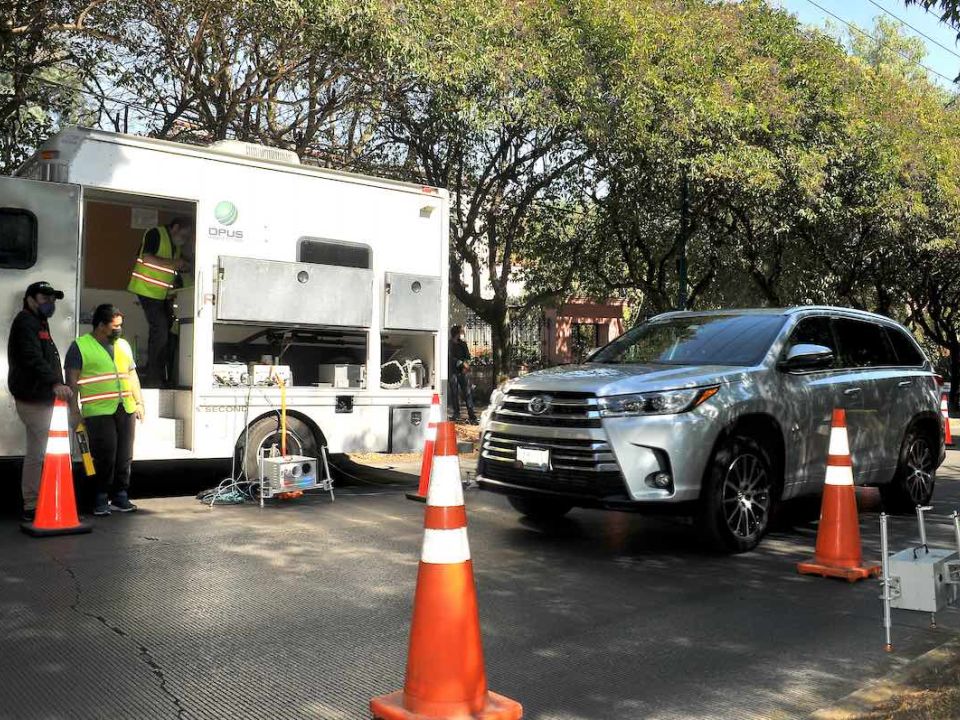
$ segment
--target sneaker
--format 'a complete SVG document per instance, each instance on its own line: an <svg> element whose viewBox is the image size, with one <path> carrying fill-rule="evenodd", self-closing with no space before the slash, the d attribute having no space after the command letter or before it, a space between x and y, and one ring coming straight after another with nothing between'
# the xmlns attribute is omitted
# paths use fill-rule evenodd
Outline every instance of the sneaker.
<svg viewBox="0 0 960 720"><path fill-rule="evenodd" d="M123 495L119 495L112 500L110 504L111 509L125 513L137 511L137 506L132 503L124 493Z"/></svg>
<svg viewBox="0 0 960 720"><path fill-rule="evenodd" d="M21 515L22 522L31 523L35 520L35 509L24 509Z"/></svg>
<svg viewBox="0 0 960 720"><path fill-rule="evenodd" d="M111 513L110 504L104 499L103 501L97 501L93 512L94 516L109 516Z"/></svg>

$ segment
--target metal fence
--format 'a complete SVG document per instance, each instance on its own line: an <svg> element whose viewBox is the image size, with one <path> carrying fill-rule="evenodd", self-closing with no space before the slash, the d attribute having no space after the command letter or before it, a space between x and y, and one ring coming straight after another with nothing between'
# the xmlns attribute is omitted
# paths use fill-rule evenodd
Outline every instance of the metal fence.
<svg viewBox="0 0 960 720"><path fill-rule="evenodd" d="M511 323L510 328L511 349L508 363L510 376L541 368L546 366L547 325L543 312L539 310L533 310L523 317ZM485 402L497 380L492 362L492 333L490 325L469 310L463 323L465 339L473 359L471 376L475 387L475 396L478 401Z"/></svg>

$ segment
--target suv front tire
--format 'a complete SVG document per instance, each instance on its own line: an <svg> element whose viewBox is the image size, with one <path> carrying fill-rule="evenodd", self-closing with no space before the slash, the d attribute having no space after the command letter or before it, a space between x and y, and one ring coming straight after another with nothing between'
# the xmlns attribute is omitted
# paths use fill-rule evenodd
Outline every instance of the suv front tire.
<svg viewBox="0 0 960 720"><path fill-rule="evenodd" d="M774 474L774 466L766 449L752 437L734 432L720 442L708 467L703 487L698 525L711 547L722 552L742 553L754 549L768 530L777 498L777 484Z"/></svg>

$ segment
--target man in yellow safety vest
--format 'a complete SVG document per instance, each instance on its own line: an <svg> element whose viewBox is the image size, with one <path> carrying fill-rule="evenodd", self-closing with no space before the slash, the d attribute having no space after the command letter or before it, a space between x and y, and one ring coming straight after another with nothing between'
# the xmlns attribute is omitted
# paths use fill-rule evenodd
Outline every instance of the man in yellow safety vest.
<svg viewBox="0 0 960 720"><path fill-rule="evenodd" d="M193 222L188 218L178 216L165 225L152 228L145 233L141 244L141 248L128 285L128 291L136 294L143 309L149 326L148 345L148 360L145 381L147 387L159 387L167 382L168 355L167 350L172 322L172 296L175 289L182 281L179 274L189 269L189 264L182 256L182 249L190 240L193 234Z"/></svg>
<svg viewBox="0 0 960 720"><path fill-rule="evenodd" d="M130 344L121 338L123 321L122 313L114 305L104 304L96 308L91 322L93 330L71 344L65 360L67 383L73 392L72 407L72 423L75 427L82 417L88 433L95 471L96 497L94 514L100 516L110 515L111 509L121 512L131 512L137 509L128 496L136 420L143 421L144 411L141 389Z"/></svg>

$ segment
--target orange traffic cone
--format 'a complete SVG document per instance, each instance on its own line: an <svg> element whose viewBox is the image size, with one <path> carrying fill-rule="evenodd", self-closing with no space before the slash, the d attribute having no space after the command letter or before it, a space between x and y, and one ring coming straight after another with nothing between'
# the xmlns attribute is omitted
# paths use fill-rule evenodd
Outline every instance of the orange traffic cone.
<svg viewBox="0 0 960 720"><path fill-rule="evenodd" d="M439 423L432 477L428 489L424 536L416 589L404 690L370 700L371 713L379 720L518 720L523 714L521 704L487 690L474 579L466 526L466 519L454 423Z"/></svg>
<svg viewBox="0 0 960 720"><path fill-rule="evenodd" d="M90 532L92 528L88 524L80 522L77 512L72 472L67 407L65 402L56 400L53 412L42 473L38 502L33 522L20 524L23 531L35 536L47 536Z"/></svg>
<svg viewBox="0 0 960 720"><path fill-rule="evenodd" d="M945 392L941 397L941 412L944 422L944 441L946 446L953 446L952 436L950 423L948 403L948 397Z"/></svg>
<svg viewBox="0 0 960 720"><path fill-rule="evenodd" d="M406 493L406 498L425 503L428 490L435 448L435 443L437 435L437 426L440 421L440 402L438 393L434 393L431 402L422 459L418 491Z"/></svg>
<svg viewBox="0 0 960 720"><path fill-rule="evenodd" d="M852 582L880 574L880 567L877 563L863 564L857 505L844 409L835 409L833 413L823 498L814 559L810 562L801 562L796 566L800 573L842 578Z"/></svg>

